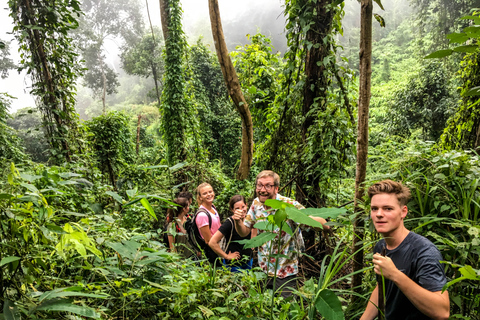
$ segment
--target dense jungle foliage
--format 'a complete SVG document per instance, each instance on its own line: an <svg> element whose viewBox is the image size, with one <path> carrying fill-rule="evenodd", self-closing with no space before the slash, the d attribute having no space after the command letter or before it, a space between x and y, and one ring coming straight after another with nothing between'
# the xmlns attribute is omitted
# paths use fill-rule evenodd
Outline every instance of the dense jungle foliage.
<svg viewBox="0 0 480 320"><path fill-rule="evenodd" d="M360 2L352 0L281 0L283 29L269 36L238 31L248 24L248 15L224 35L254 124L254 156L248 179L235 180L242 150L242 122L229 94L215 50L203 37L192 39L182 24L182 1L166 0L169 10L168 37L146 19L144 4L137 0L48 0L7 0L21 61L14 61L6 35L0 34L0 76L5 79L15 69L28 71L37 105L9 111L13 98L8 92L0 92L0 319L359 319L376 282L371 260L374 243L379 239L369 218L369 203L366 196L359 206L363 207L365 260L361 286L354 295L351 284L356 155L360 22ZM480 125L480 0L374 0L372 76L366 185L387 178L405 183L413 191L405 226L431 240L442 252L448 282L452 319L480 319ZM226 268L210 266L207 261L186 260L168 250L162 240L167 210L180 190L194 192L199 183L210 182L216 194L215 203L223 219L229 215L228 202L232 195L243 194L251 204L256 174L265 168L277 171L281 178L280 193L330 217L331 234L304 229L307 249L301 260L301 284L293 299L278 297L265 287L266 276L259 267L244 273L230 273ZM114 64L108 60L107 38L117 41L119 54ZM285 36L286 52L280 52L271 45ZM293 216L295 209L278 207ZM210 30L207 22L196 30Z"/></svg>

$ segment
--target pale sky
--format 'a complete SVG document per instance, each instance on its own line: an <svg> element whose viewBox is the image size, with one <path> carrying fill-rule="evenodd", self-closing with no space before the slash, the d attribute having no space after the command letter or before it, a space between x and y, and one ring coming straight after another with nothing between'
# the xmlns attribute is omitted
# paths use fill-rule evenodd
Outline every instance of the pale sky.
<svg viewBox="0 0 480 320"><path fill-rule="evenodd" d="M230 20L238 23L238 27L242 29L242 21L235 21L236 17L240 17L248 10L259 12L263 10L271 10L278 11L278 17L282 14L281 0L244 0L240 1L226 0L219 0L219 5L221 14L222 22ZM208 4L208 0L181 0L184 13L183 19L184 28L186 33L196 33L195 36L206 31L205 40L211 39L211 35L209 27ZM30 81L25 72L19 75L16 70L11 70L7 79L0 79L0 92L5 92L18 99L13 100L10 112L26 107L34 107L35 105L33 98L28 92L30 91ZM10 46L10 56L15 62L19 62L18 45L13 41L13 36L7 33L12 32L12 19L8 16L9 12L8 7L7 0L0 0L0 39L12 42ZM160 26L159 0L147 0L153 25ZM147 18L147 12L144 4L144 14ZM141 3L145 4L145 0L140 0ZM146 23L148 27L148 19Z"/></svg>

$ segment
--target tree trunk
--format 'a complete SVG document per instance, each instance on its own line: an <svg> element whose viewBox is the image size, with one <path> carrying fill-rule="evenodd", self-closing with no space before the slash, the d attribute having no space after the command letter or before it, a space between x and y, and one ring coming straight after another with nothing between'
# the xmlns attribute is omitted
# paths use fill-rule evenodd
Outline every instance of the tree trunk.
<svg viewBox="0 0 480 320"><path fill-rule="evenodd" d="M316 113L311 111L316 108L319 111L324 111L326 107L328 92L327 91L330 80L326 74L326 70L328 66L324 64L324 59L331 55L330 42L325 43L324 40L331 32L333 19L335 11L327 9L327 5L331 4L332 0L320 0L316 2L314 10L315 14L315 22L310 28L306 35L306 43L314 44L306 51L305 64L305 83L303 97L302 116L305 118L301 129L303 146L306 147L309 133L309 129L315 122ZM296 200L302 203L306 203L310 206L318 207L324 205L324 201L321 197L322 192L319 189L320 176L313 176L306 177L308 172L307 167L313 163L301 163L297 172L301 172L297 180L297 185ZM315 102L319 106L314 106Z"/></svg>
<svg viewBox="0 0 480 320"><path fill-rule="evenodd" d="M250 111L242 92L240 85L239 80L229 55L225 40L219 11L218 0L209 0L209 10L213 37L217 54L224 78L229 94L233 101L241 117L242 123L242 151L240 165L237 174L237 179L243 180L248 177L253 157L253 124Z"/></svg>
<svg viewBox="0 0 480 320"><path fill-rule="evenodd" d="M142 115L140 113L138 116L137 128L136 143L136 153L138 157L139 152L140 136L140 127Z"/></svg>
<svg viewBox="0 0 480 320"><path fill-rule="evenodd" d="M168 37L168 25L169 17L168 13L169 9L168 4L168 0L159 0L160 6L160 14L162 27L163 37L164 35L164 40L165 42Z"/></svg>
<svg viewBox="0 0 480 320"><path fill-rule="evenodd" d="M366 173L368 150L368 122L369 106L371 94L371 75L372 71L371 67L372 47L372 17L373 5L372 0L361 0L361 23L360 46L360 69L359 92L359 103L357 133L357 158L356 169L354 211L356 215L354 222L353 252L359 251L354 255L353 264L353 272L357 271L363 268L363 249L359 249L363 246L364 234L364 213L359 204L362 200L364 193L364 184ZM362 273L357 273L352 278L352 285L354 292L361 293ZM352 302L358 301L357 297L353 294Z"/></svg>

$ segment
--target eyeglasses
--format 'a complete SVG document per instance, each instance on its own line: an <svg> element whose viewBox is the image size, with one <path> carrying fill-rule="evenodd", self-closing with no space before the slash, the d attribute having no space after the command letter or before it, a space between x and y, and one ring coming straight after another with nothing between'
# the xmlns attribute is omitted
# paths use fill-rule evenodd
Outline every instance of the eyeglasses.
<svg viewBox="0 0 480 320"><path fill-rule="evenodd" d="M262 190L264 187L266 191L270 191L274 186L275 185L262 185L264 184L257 183L256 185L256 189L258 190Z"/></svg>

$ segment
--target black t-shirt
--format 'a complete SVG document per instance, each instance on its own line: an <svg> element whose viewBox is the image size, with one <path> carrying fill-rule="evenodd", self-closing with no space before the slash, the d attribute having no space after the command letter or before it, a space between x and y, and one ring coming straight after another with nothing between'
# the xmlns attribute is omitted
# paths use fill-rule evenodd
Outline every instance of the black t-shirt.
<svg viewBox="0 0 480 320"><path fill-rule="evenodd" d="M410 232L400 245L396 248L392 250L387 250L387 256L391 258L397 268L405 274L416 283L422 287L432 292L441 291L446 282L446 277L444 272L444 268L439 262L442 258L441 254L434 244L424 237L414 233ZM416 308L393 282L385 279L385 296L386 320L417 320L430 319ZM380 253L385 245L385 240L381 239L375 246L374 253ZM377 275L378 286L382 283L381 277Z"/></svg>
<svg viewBox="0 0 480 320"><path fill-rule="evenodd" d="M234 226L235 222L229 218L222 224L218 230L223 234L227 242L230 240L227 250L225 251L228 255L229 252L239 252L242 257L246 255L249 259L252 255L252 249L244 249L242 244L235 242L240 240L251 239L251 233L244 237L241 237L237 232ZM226 260L226 264L230 264L231 260ZM231 235L231 240L229 239Z"/></svg>

